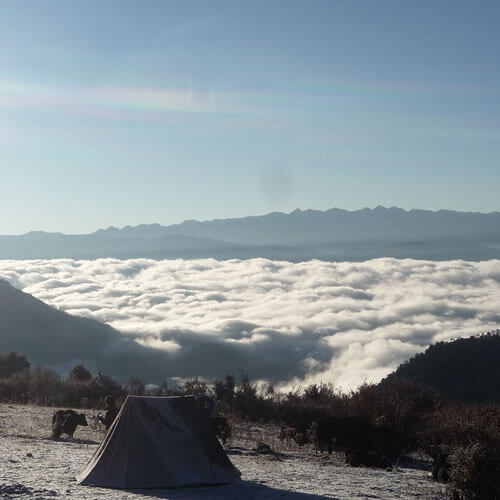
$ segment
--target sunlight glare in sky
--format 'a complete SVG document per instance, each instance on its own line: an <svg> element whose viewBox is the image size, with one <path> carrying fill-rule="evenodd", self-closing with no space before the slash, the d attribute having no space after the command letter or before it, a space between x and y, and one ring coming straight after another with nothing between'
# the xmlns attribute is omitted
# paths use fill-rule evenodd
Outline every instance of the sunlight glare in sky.
<svg viewBox="0 0 500 500"><path fill-rule="evenodd" d="M190 2L150 0L28 1L4 0L0 22L0 188L3 212L0 234L18 234L31 230L83 233L103 227L157 222L162 224L260 214L276 210L345 208L349 210L380 205L410 208L498 211L500 139L500 68L499 41L500 5L496 2L374 2L289 0L244 2L195 0Z"/></svg>

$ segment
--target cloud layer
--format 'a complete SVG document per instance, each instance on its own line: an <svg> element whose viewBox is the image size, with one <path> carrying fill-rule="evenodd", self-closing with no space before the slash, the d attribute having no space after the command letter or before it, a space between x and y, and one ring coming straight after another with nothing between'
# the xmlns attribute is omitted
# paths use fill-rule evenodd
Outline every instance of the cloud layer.
<svg viewBox="0 0 500 500"><path fill-rule="evenodd" d="M119 260L105 259L82 261L60 260L0 260L0 275L17 287L52 305L72 314L91 317L110 324L143 344L164 350L170 362L170 376L222 376L225 372L243 369L253 378L289 385L325 381L346 389L354 388L364 381L378 381L406 359L435 342L470 335L497 328L500 322L500 261L469 262L461 261L434 262L413 260L377 259L361 263L312 261L296 263L263 259L218 261L211 259L158 261L146 259Z"/></svg>

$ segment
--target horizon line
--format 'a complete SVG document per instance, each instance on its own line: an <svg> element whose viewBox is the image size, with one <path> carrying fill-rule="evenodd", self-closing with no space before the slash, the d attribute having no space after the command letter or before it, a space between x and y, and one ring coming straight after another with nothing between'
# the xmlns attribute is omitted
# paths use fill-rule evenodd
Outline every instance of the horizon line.
<svg viewBox="0 0 500 500"><path fill-rule="evenodd" d="M296 208L288 212L277 210L256 215L249 215L237 217L217 217L210 219L185 219L178 223L164 224L157 222L146 223L146 222L133 225L128 224L123 226L110 225L106 227L100 227L92 231L79 233L66 233L62 231L45 231L41 229L30 230L23 233L5 233L0 234L2 237L6 236L17 237L37 234L52 235L75 236L86 236L108 231L121 231L127 229L135 229L142 226L146 227L157 226L164 228L179 226L188 223L199 223L199 224L223 221L232 221L259 218L274 215L283 215L288 216L293 214L310 212L325 213L333 211L343 212L352 214L367 211L375 212L376 210L395 211L407 213L416 212L424 212L436 214L444 212L460 214L479 215L487 215L500 214L499 210L487 212L475 211L468 211L449 209L444 208L435 210L419 208L415 208L407 209L395 206L390 206L378 205L372 208L367 207L351 210L335 207L322 210L310 208L304 209Z"/></svg>

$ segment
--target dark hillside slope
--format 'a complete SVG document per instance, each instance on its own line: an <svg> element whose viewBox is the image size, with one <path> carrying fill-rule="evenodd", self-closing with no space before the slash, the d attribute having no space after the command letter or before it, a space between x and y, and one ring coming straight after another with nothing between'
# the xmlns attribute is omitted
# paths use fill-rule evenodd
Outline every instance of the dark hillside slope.
<svg viewBox="0 0 500 500"><path fill-rule="evenodd" d="M382 381L381 385L387 384L396 379L406 379L418 382L437 388L444 397L452 400L472 402L500 402L500 329L480 336L459 339L449 342L441 342L431 346L424 352L415 356L406 362Z"/></svg>
<svg viewBox="0 0 500 500"><path fill-rule="evenodd" d="M92 369L102 371L123 380L133 376L140 376L150 380L157 380L161 378L165 359L159 351L141 346L109 326L95 320L73 316L55 309L28 294L14 288L6 280L0 280L0 352L16 352L25 354L32 363L56 367L65 372L75 364L82 362Z"/></svg>

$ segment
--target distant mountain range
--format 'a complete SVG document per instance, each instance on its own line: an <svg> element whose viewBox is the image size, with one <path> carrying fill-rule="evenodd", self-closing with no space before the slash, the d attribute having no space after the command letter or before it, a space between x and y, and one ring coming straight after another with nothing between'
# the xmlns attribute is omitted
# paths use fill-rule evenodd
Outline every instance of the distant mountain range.
<svg viewBox="0 0 500 500"><path fill-rule="evenodd" d="M490 214L449 211L404 210L399 208L379 208L348 211L336 208L324 211L298 209L288 214L276 212L261 216L203 221L188 220L176 225L143 224L133 227L101 229L93 233L80 235L68 235L61 233L32 232L17 236L0 236L0 259L57 258L90 258L107 257L124 258L147 257L156 259L213 257L218 259L262 257L295 261L309 260L313 258L325 260L363 260L380 257L417 258L436 260L457 259L482 260L500 257L500 212Z"/></svg>

